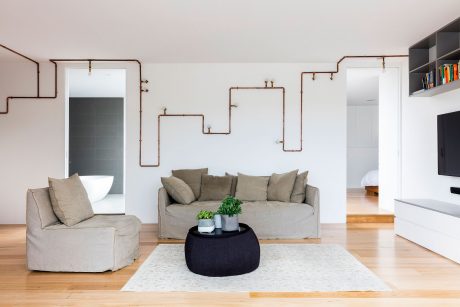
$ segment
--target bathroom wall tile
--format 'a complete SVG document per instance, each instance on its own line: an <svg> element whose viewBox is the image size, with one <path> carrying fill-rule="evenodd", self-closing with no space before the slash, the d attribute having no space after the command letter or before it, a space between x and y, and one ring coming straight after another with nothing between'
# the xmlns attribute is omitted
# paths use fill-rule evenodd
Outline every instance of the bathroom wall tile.
<svg viewBox="0 0 460 307"><path fill-rule="evenodd" d="M123 165L124 127L123 121L124 113L123 98L71 98L69 111L70 117L69 146L69 174L77 172L81 175L109 175L114 176L114 183L110 192L119 194L123 193Z"/></svg>

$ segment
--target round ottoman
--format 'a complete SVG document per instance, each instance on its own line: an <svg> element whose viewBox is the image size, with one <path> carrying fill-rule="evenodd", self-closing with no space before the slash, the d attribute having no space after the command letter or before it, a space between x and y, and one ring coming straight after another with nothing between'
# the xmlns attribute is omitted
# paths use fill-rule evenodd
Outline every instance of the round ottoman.
<svg viewBox="0 0 460 307"><path fill-rule="evenodd" d="M211 233L199 233L196 226L191 228L187 235L185 245L185 257L188 268L194 273L207 276L216 277L239 275L251 272L258 268L260 259L260 248L258 239L253 231L248 225L240 223L240 230L233 232L222 232L219 228Z"/></svg>

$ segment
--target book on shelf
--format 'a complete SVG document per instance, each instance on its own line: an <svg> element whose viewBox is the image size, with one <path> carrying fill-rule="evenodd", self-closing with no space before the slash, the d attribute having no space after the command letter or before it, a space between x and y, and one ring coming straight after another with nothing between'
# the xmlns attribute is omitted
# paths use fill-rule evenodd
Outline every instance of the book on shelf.
<svg viewBox="0 0 460 307"><path fill-rule="evenodd" d="M445 84L459 79L459 68L460 60L459 63L451 64L444 64L440 66L439 67L439 78L440 84Z"/></svg>
<svg viewBox="0 0 460 307"><path fill-rule="evenodd" d="M435 83L434 79L435 79L434 75L434 71L430 71L430 72L425 74L422 78L422 89L424 90L429 89L435 87Z"/></svg>

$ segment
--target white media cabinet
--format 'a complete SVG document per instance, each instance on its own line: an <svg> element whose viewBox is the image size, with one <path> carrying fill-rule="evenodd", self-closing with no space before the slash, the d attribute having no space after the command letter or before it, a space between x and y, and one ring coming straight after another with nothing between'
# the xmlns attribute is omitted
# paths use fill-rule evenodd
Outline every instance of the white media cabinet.
<svg viewBox="0 0 460 307"><path fill-rule="evenodd" d="M396 234L422 246L454 261L460 264L460 205L453 204L429 199L401 199L395 201L395 232Z"/></svg>

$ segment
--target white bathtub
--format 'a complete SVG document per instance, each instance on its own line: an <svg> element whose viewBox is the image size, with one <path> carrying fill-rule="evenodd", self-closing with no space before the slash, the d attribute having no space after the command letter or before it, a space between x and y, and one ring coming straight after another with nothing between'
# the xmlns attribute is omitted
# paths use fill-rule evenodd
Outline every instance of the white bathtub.
<svg viewBox="0 0 460 307"><path fill-rule="evenodd" d="M87 192L90 202L93 203L103 199L106 197L112 186L114 177L112 176L80 176L81 181Z"/></svg>

